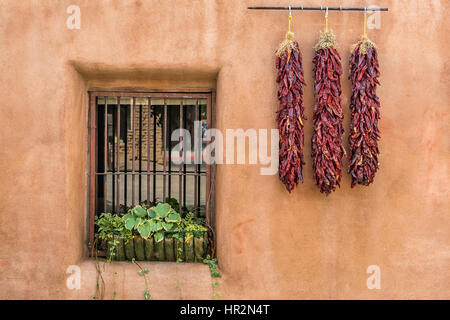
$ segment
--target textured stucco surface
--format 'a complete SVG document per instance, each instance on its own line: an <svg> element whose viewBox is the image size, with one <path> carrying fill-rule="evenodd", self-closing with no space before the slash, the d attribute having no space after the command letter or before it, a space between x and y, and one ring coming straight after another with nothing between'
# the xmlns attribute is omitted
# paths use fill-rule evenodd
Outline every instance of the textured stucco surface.
<svg viewBox="0 0 450 320"><path fill-rule="evenodd" d="M95 265L86 257L87 90L91 88L137 87L151 89L216 88L216 126L222 130L229 128L275 128L276 95L274 51L287 29L287 12L246 10L247 5L289 5L288 1L139 0L135 1L78 0L20 1L2 1L0 32L0 91L1 95L0 124L0 298L87 298L95 292ZM216 201L218 257L223 276L219 290L224 298L320 298L450 298L449 121L449 62L448 25L444 20L450 13L448 1L327 1L328 5L361 6L372 4L389 7L389 13L381 13L381 29L368 31L371 39L378 44L382 77L378 94L381 100L381 167L372 186L351 189L349 176L344 174L341 188L327 198L313 184L310 156L313 105L312 48L323 25L322 12L294 12L293 28L303 53L306 82L305 106L308 119L305 124L306 165L304 172L305 183L288 194L276 176L261 176L258 165L221 165L217 167ZM155 298L212 298L211 280L206 265L147 264L153 275L152 294ZM360 37L363 14L330 12L330 26L336 33L344 67L342 105L345 112L344 126L347 132L349 121L348 47ZM116 264L106 276L109 291L117 282L117 298L137 298L143 284L132 264ZM72 292L65 287L66 267L76 263L82 267L82 290ZM81 7L81 30L66 29L67 8L71 3ZM369 290L366 286L368 265L378 265L381 269L381 290ZM304 6L321 4L316 1L304 0ZM196 292L195 296L184 295L177 290ZM112 279L111 272L117 272L117 280Z"/></svg>

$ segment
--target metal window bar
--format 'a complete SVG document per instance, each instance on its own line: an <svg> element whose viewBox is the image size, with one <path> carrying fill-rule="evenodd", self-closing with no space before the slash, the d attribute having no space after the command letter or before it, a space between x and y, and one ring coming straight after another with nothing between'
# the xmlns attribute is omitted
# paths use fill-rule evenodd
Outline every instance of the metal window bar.
<svg viewBox="0 0 450 320"><path fill-rule="evenodd" d="M169 148L168 170L169 174L168 183L168 197L171 198L172 180L171 174L172 168L172 142L170 138ZM172 132L172 124L171 122L172 118L171 113L173 113L169 111L168 114L168 130L171 136Z"/></svg>
<svg viewBox="0 0 450 320"><path fill-rule="evenodd" d="M199 105L199 99L207 99L207 118L209 127L211 95L207 93L195 94L135 93L111 92L90 92L90 115L88 125L90 131L89 180L90 191L89 202L90 219L89 226L91 243L94 244L94 217L102 212L108 212L108 203L110 198L111 212L121 213L121 205L127 206L128 175L132 175L132 194L131 204L135 206L135 176L138 175L139 181L139 201L141 201L143 184L142 180L143 176L147 176L147 188L146 199L150 202L150 177L153 176L153 200L156 200L157 176L163 176L163 199L157 199L165 202L166 189L166 178L170 181L172 176L179 176L179 188L178 201L181 207L186 205L186 176L194 176L194 189L190 191L194 196L194 204L193 211L197 215L202 199L208 209L211 190L206 189L206 198L201 199L200 194L201 177L206 177L206 188L209 188L209 164L203 172L199 164L194 166L194 172L186 171L185 156L180 149L180 157L183 161L178 171L173 171L171 165L171 142L169 149L169 160L166 156L167 142L172 129L169 125L171 119L168 104L168 99L179 99L179 122L181 128L186 128L187 117L186 112L187 108L182 99L195 99L193 120L201 120L201 109ZM144 98L148 100L147 131L147 166L145 171L142 166L143 145L143 104L139 104L139 123L136 125L136 98ZM157 149L157 108L163 112L162 134L163 154L163 170L159 170L156 165L157 161L156 153ZM132 142L131 173L127 167L128 157L129 133L127 124L129 119L131 120ZM139 127L139 166L137 172L135 165L136 149L136 127ZM150 165L151 141L151 117L153 117L153 169ZM152 105L152 98L164 98L164 105ZM103 128L102 144L98 137L99 124ZM120 194L122 185L124 189L124 196L121 200ZM125 148L121 152L121 136ZM100 111L99 105L103 105L103 115ZM167 170L166 161L169 161L170 170ZM103 203L99 202L99 196L103 196ZM208 221L210 213L207 209L206 217ZM180 133L179 142L183 142L183 137ZM103 161L103 169L97 165ZM103 159L98 159L97 155L103 155ZM110 196L108 194L109 184L111 187ZM131 100L131 102L125 102L125 97ZM109 136L110 123L112 130ZM124 162L121 166L121 155ZM110 136L113 143L108 142ZM107 121L111 115L111 122ZM99 189L95 187L99 182ZM121 131L126 132L124 137ZM111 184L107 183L109 177ZM102 104L98 99L103 99ZM116 99L115 103L110 101Z"/></svg>
<svg viewBox="0 0 450 320"><path fill-rule="evenodd" d="M108 105L106 97L105 100L104 121L104 173L106 174L108 167L107 161L108 159ZM107 177L106 175L103 179L103 209L105 213L107 210Z"/></svg>
<svg viewBox="0 0 450 320"><path fill-rule="evenodd" d="M135 202L135 163L134 165L135 157L135 115L136 97L133 97L132 102L131 112L132 122L132 197L131 206L134 206Z"/></svg>
<svg viewBox="0 0 450 320"><path fill-rule="evenodd" d="M183 201L182 205L180 202L180 210L181 212L181 208L186 207L186 151L184 147L183 148L183 177L182 175L183 181L183 188L182 186L183 192ZM187 128L186 121L186 108L183 107L183 117L182 121L180 118L180 123L183 122L183 128ZM183 137L183 143L185 147L186 145Z"/></svg>
<svg viewBox="0 0 450 320"><path fill-rule="evenodd" d="M164 113L163 140L163 169L164 173L163 178L163 197L162 201L165 202L166 198L166 179L167 181L166 174L166 154L167 134L167 99L164 99Z"/></svg>
<svg viewBox="0 0 450 320"><path fill-rule="evenodd" d="M117 182L116 203L116 212L118 215L120 208L120 97L118 97L117 106L117 135L116 140L117 144L116 153L117 153L116 160L116 170L118 173L116 182Z"/></svg>
<svg viewBox="0 0 450 320"><path fill-rule="evenodd" d="M194 215L196 219L198 215L198 202L199 204L198 197L198 178L200 177L194 176ZM201 148L201 146L197 145L198 141L196 139L194 142L194 165L195 173L198 173L198 157L197 153L199 152L199 148ZM194 112L194 121L200 121L200 117L196 117L199 116L199 102L197 98L196 100ZM196 128L194 125L194 137L196 137L197 132L195 132Z"/></svg>
<svg viewBox="0 0 450 320"><path fill-rule="evenodd" d="M183 193L182 182L182 169L183 167L180 163L179 168L179 199L178 197L179 208L180 214L182 211L182 203L183 205L182 198ZM184 110L183 106L183 102L181 99L180 108L179 118L180 130L180 135L179 139L180 145L181 146L182 141L184 144L182 133L184 127L183 124L184 124L183 117L183 110ZM180 147L179 153L179 159L181 159L182 155L182 153L181 155L182 150Z"/></svg>
<svg viewBox="0 0 450 320"><path fill-rule="evenodd" d="M147 98L148 106L147 125L147 201L149 201L150 197L150 149L150 130L151 104L151 98L149 97Z"/></svg>
<svg viewBox="0 0 450 320"><path fill-rule="evenodd" d="M143 124L143 120L142 115L143 117L142 108L142 104L140 104L139 107L139 173L143 172L142 171L142 134ZM138 199L140 204L142 201L142 176L140 173L139 178L139 195Z"/></svg>

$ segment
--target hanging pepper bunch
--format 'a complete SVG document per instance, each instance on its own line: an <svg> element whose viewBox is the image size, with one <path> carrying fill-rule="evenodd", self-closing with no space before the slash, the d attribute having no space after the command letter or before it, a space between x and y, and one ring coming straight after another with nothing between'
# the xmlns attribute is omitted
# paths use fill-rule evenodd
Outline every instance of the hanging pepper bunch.
<svg viewBox="0 0 450 320"><path fill-rule="evenodd" d="M354 187L357 183L366 186L373 182L375 173L378 168L378 141L380 134L378 127L378 121L380 118L380 104L379 99L376 94L376 87L379 83L377 78L380 76L376 46L364 35L362 39L352 47L352 53L349 60L350 68L349 78L352 83L352 93L350 105L351 115L349 142L350 153L349 156L350 161L348 171L352 177L352 181L351 186Z"/></svg>
<svg viewBox="0 0 450 320"><path fill-rule="evenodd" d="M279 177L290 193L299 181L303 182L302 167L305 163L303 153L304 138L303 121L305 119L304 112L303 93L305 84L302 63L302 55L297 42L293 40L293 32L288 32L285 39L280 45L276 53L276 66L278 73L276 80L278 84L278 99L280 103L277 113L277 118L279 133Z"/></svg>
<svg viewBox="0 0 450 320"><path fill-rule="evenodd" d="M343 113L340 104L340 96L341 92L340 79L342 72L341 59L336 49L337 45L334 34L327 27L327 31L321 32L318 43L314 47L315 51L315 55L313 59L313 70L315 82L314 93L315 91L315 100L313 122L314 132L312 138L313 175L316 184L319 188L321 192L327 195L336 188L336 185L340 186L340 182L342 175L342 162L345 152L342 142L343 126Z"/></svg>

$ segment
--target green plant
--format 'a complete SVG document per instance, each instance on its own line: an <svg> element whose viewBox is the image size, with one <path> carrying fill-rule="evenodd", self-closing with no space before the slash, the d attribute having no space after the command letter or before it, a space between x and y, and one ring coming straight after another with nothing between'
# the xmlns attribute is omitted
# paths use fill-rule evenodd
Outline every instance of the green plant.
<svg viewBox="0 0 450 320"><path fill-rule="evenodd" d="M187 212L185 216L180 222L179 226L181 230L186 231L193 231L191 232L186 232L185 237L185 241L188 242L194 235L196 238L200 238L207 229L198 221L194 221L194 214L191 212Z"/></svg>
<svg viewBox="0 0 450 320"><path fill-rule="evenodd" d="M121 217L115 214L109 213L102 213L99 217L95 216L95 222L98 227L98 233L97 235L100 240L108 240L114 237L112 235L118 235L128 237L126 236L131 236L131 232L128 231L125 227L124 222Z"/></svg>
<svg viewBox="0 0 450 320"><path fill-rule="evenodd" d="M133 257L132 262L132 263L138 266L140 270L138 274L144 277L145 285L145 289L143 294L145 299L148 300L152 299L151 298L151 295L149 290L147 278L147 274L149 274L149 270L147 269L148 268L144 269L139 265Z"/></svg>
<svg viewBox="0 0 450 320"><path fill-rule="evenodd" d="M146 209L139 205L130 210L123 218L124 220L125 228L131 231L134 231L144 238L147 238L153 235L157 243L163 240L164 236L163 230L168 231L178 231L178 225L181 219L178 213L168 204L162 203L158 203L156 206Z"/></svg>
<svg viewBox="0 0 450 320"><path fill-rule="evenodd" d="M210 255L207 255L206 259L203 260L203 263L207 264L209 267L211 274L211 276L215 278L220 277L221 277L221 273L218 271L217 270L217 258L211 259Z"/></svg>
<svg viewBox="0 0 450 320"><path fill-rule="evenodd" d="M128 239L132 236L132 232L125 227L124 220L119 216L115 214L107 213L102 213L99 217L95 216L95 223L98 227L98 231L97 236L100 241L107 245L108 249L108 261L110 262L114 257L116 253L116 249L119 242L116 239L116 237L124 238Z"/></svg>

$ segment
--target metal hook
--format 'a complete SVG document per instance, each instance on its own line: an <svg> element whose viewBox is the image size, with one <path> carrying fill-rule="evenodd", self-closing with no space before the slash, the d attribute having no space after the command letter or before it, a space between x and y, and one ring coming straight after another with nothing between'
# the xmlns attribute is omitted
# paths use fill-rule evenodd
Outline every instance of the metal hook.
<svg viewBox="0 0 450 320"><path fill-rule="evenodd" d="M291 13L291 6L289 6L289 16L293 15Z"/></svg>
<svg viewBox="0 0 450 320"><path fill-rule="evenodd" d="M340 11L342 11L342 5L340 5L339 8Z"/></svg>
<svg viewBox="0 0 450 320"><path fill-rule="evenodd" d="M301 8L302 12L304 10L304 6L302 4Z"/></svg>
<svg viewBox="0 0 450 320"><path fill-rule="evenodd" d="M364 16L366 16L367 12L367 7L364 7Z"/></svg>
<svg viewBox="0 0 450 320"><path fill-rule="evenodd" d="M320 8L321 12L323 10L322 6L321 4Z"/></svg>
<svg viewBox="0 0 450 320"><path fill-rule="evenodd" d="M328 7L327 5L326 10L325 16L328 17Z"/></svg>

